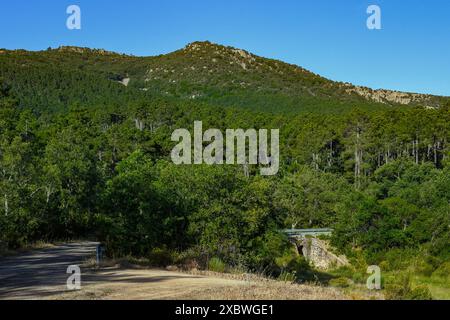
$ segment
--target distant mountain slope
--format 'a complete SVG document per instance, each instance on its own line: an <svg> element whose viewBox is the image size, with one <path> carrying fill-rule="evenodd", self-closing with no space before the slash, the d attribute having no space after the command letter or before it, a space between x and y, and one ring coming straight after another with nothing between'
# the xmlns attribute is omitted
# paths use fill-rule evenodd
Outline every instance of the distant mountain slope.
<svg viewBox="0 0 450 320"><path fill-rule="evenodd" d="M446 100L440 97L383 90L373 90L356 86L346 83L335 82L322 77L300 67L275 60L258 57L243 50L227 47L206 42L195 42L188 45L183 49L170 54L156 57L148 61L150 66L143 87L145 91L155 88L163 88L170 94L183 97L211 99L222 104L239 105L252 108L263 109L267 108L273 111L288 110L297 110L320 111L324 109L338 109L356 106L367 108L381 108L380 104L393 106L404 105L421 105L431 107L439 107Z"/></svg>
<svg viewBox="0 0 450 320"><path fill-rule="evenodd" d="M64 47L38 52L0 50L0 74L12 87L13 92L19 97L22 106L50 110L64 109L74 103L102 104L119 103L135 99L146 99L157 96L200 101L215 105L239 107L262 111L281 112L314 112L337 113L357 107L368 110L384 108L419 105L430 108L436 108L449 102L449 98L384 90L374 90L329 80L297 66L270 59L259 57L246 51L205 42L194 42L182 49L169 54L152 57L134 57L101 50L73 47Z"/></svg>

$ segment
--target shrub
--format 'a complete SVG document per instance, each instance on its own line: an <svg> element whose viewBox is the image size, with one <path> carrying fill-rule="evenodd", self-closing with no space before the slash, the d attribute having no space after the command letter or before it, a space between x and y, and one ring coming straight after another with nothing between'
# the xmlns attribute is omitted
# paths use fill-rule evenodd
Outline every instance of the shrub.
<svg viewBox="0 0 450 320"><path fill-rule="evenodd" d="M433 272L432 276L435 277L441 277L443 278L450 277L450 262L446 262L442 264Z"/></svg>
<svg viewBox="0 0 450 320"><path fill-rule="evenodd" d="M367 274L363 272L361 272L355 271L352 276L351 279L356 283L365 283L367 279Z"/></svg>
<svg viewBox="0 0 450 320"><path fill-rule="evenodd" d="M351 280L345 277L338 277L340 278L335 278L330 280L329 283L330 286L344 288L349 287L351 283Z"/></svg>
<svg viewBox="0 0 450 320"><path fill-rule="evenodd" d="M188 249L178 254L175 263L183 269L188 270L197 269L201 268L202 269L206 269L208 265L207 264L207 256L208 256L207 252L200 247L196 246Z"/></svg>
<svg viewBox="0 0 450 320"><path fill-rule="evenodd" d="M275 265L283 271L285 269L286 269L291 262L294 258L293 254L287 253L282 256L278 257L275 258Z"/></svg>
<svg viewBox="0 0 450 320"><path fill-rule="evenodd" d="M284 271L278 276L278 280L288 282L295 282L297 279L296 273L294 272L290 272Z"/></svg>
<svg viewBox="0 0 450 320"><path fill-rule="evenodd" d="M371 261L375 264L378 264L384 272L389 271L403 270L409 267L414 259L416 258L417 254L417 249L413 250L414 249L400 249L392 249L383 254L382 261L378 262L379 261Z"/></svg>
<svg viewBox="0 0 450 320"><path fill-rule="evenodd" d="M169 265L173 264L174 259L172 254L169 250L161 248L155 248L151 250L151 251L148 255L148 260L150 265L160 267L165 267Z"/></svg>
<svg viewBox="0 0 450 320"><path fill-rule="evenodd" d="M214 257L210 259L208 263L208 270L221 273L225 272L226 268L226 265L220 258Z"/></svg>
<svg viewBox="0 0 450 320"><path fill-rule="evenodd" d="M433 300L432 295L430 291L427 286L421 285L412 289L409 293L407 297L408 300Z"/></svg>
<svg viewBox="0 0 450 320"><path fill-rule="evenodd" d="M428 277L430 277L432 274L434 270L434 268L431 264L426 261L422 259L419 260L415 262L414 268L416 272Z"/></svg>
<svg viewBox="0 0 450 320"><path fill-rule="evenodd" d="M421 286L413 287L411 283L411 274L398 274L395 278L391 277L387 282L385 289L385 295L386 299L391 300L431 300L432 298L431 292L429 290L426 286Z"/></svg>
<svg viewBox="0 0 450 320"><path fill-rule="evenodd" d="M311 269L310 265L309 264L305 259L303 256L298 256L291 260L291 261L288 265L288 270L296 271L294 272L298 275L300 275L306 273L308 273Z"/></svg>

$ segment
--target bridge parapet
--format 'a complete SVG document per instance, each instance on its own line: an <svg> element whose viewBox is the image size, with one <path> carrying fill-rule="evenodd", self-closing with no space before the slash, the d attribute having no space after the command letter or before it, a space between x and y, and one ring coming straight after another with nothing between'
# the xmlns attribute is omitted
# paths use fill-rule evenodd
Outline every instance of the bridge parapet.
<svg viewBox="0 0 450 320"><path fill-rule="evenodd" d="M308 237L317 237L323 235L327 236L331 236L333 231L333 229L327 228L320 228L316 229L286 229L282 231L289 237L292 238L300 238L302 239Z"/></svg>

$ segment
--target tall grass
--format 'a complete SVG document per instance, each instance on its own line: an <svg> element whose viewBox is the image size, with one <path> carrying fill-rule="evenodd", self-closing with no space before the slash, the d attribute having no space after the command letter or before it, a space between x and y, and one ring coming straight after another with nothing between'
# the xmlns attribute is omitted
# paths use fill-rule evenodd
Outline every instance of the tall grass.
<svg viewBox="0 0 450 320"><path fill-rule="evenodd" d="M222 273L226 271L226 265L220 258L214 257L210 259L208 263L208 270Z"/></svg>

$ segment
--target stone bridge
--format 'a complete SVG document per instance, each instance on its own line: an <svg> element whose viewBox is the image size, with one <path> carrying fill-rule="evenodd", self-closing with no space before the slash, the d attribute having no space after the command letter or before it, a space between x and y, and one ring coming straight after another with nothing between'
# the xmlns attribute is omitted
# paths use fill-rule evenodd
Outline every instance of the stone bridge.
<svg viewBox="0 0 450 320"><path fill-rule="evenodd" d="M287 229L283 231L288 237L290 241L294 244L299 254L303 255L308 262L318 269L325 270L335 267L343 266L348 264L348 261L345 256L338 255L332 251L328 240L320 239L317 237L322 236L331 236L333 231L332 229L325 228L323 229Z"/></svg>

